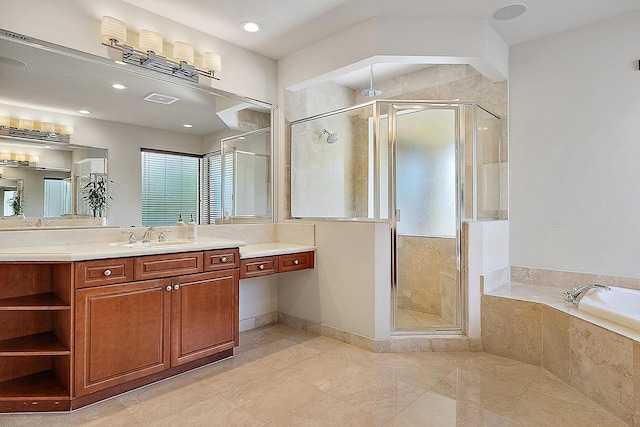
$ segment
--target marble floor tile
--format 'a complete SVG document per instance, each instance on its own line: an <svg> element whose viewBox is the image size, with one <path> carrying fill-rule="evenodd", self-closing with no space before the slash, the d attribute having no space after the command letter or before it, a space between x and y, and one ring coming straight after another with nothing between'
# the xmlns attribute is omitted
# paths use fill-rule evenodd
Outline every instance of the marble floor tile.
<svg viewBox="0 0 640 427"><path fill-rule="evenodd" d="M327 394L322 394L317 398L302 407L283 416L266 425L272 427L328 426L338 426L369 427L382 426L384 422L365 411L353 406L347 404L338 399Z"/></svg>
<svg viewBox="0 0 640 427"><path fill-rule="evenodd" d="M280 372L275 372L266 376L247 383L223 394L240 407L264 422L270 422L304 405L322 393L318 389L296 379L290 377Z"/></svg>
<svg viewBox="0 0 640 427"><path fill-rule="evenodd" d="M505 419L490 412L479 409L465 403L465 401L458 401L454 399L431 392L427 392L412 403L389 422L386 426L397 426L450 427L460 427L464 426L475 427L494 427L502 426L505 421Z"/></svg>
<svg viewBox="0 0 640 427"><path fill-rule="evenodd" d="M0 427L56 426L104 426L108 427L171 426L338 426L493 426L512 427L535 426L622 426L626 424L543 368L485 353L373 353L356 347L278 324L241 333L241 350L233 357L69 413L41 414L0 414ZM634 373L640 369L640 356L634 358ZM633 348L640 355L640 346Z"/></svg>
<svg viewBox="0 0 640 427"><path fill-rule="evenodd" d="M340 383L345 381L368 369L362 366L334 356L326 354L319 354L283 369L283 373L313 386L322 391L326 391Z"/></svg>
<svg viewBox="0 0 640 427"><path fill-rule="evenodd" d="M393 368L373 367L331 389L327 393L350 405L366 411L378 418L388 421L423 394L427 389L417 387L406 382L395 376Z"/></svg>

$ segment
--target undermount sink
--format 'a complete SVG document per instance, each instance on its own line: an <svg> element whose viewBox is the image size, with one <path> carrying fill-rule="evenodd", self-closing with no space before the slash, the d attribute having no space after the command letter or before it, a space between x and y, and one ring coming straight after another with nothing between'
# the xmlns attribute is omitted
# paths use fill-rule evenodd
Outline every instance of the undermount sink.
<svg viewBox="0 0 640 427"><path fill-rule="evenodd" d="M165 241L137 242L133 243L126 243L118 242L108 244L111 246L115 246L133 248L151 248L156 247L179 246L191 245L198 243L194 240L167 240Z"/></svg>

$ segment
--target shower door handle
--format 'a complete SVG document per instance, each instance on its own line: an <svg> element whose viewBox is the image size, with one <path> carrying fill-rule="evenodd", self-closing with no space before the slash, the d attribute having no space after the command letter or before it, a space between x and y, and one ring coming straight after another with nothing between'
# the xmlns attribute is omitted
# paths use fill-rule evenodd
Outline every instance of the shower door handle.
<svg viewBox="0 0 640 427"><path fill-rule="evenodd" d="M396 208L395 213L396 222L400 222L400 209L397 209Z"/></svg>

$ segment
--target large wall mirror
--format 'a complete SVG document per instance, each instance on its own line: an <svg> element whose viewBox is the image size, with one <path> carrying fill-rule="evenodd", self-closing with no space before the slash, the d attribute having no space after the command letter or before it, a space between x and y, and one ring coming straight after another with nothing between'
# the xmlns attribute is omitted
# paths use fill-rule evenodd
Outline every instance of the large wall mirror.
<svg viewBox="0 0 640 427"><path fill-rule="evenodd" d="M121 226L142 225L145 184L142 178L141 153L149 150L200 157L197 177L198 207L182 214L196 214L201 224L273 221L273 144L272 140L273 110L272 105L212 88L209 78L202 76L199 84L119 62L118 52L104 48L110 59L88 54L0 29L0 116L10 117L10 127L18 128L20 119L34 121L36 130L39 123L54 123L56 127L73 126L74 131L69 143L48 143L10 136L0 128L0 152L11 160L20 155L26 155L25 167L1 167L4 179L23 179L25 202L23 215L34 218L65 217L92 217L97 214L81 204L78 188L99 174L109 182L112 199L107 209L98 215L108 217L108 224ZM232 190L225 192L220 178L226 161L219 160L216 173L204 170L205 158L216 156L233 159L229 164L234 172L225 183ZM82 182L72 172L80 166L90 169ZM214 209L203 205L212 193L221 207ZM175 214L168 217L165 225L175 224ZM123 85L126 89L114 89L115 82Z"/></svg>

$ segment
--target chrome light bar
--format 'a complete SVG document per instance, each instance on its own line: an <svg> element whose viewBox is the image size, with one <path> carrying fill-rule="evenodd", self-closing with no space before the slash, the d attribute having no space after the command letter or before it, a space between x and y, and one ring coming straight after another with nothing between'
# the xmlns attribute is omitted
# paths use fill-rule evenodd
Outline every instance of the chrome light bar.
<svg viewBox="0 0 640 427"><path fill-rule="evenodd" d="M151 70L181 78L197 83L199 83L199 75L216 80L221 80L215 76L215 72L212 70L207 71L199 69L193 65L183 61L178 62L171 60L152 51L143 52L125 44L121 44L115 39L110 39L110 43L101 43L104 45L122 52L122 61L125 63L143 67Z"/></svg>
<svg viewBox="0 0 640 427"><path fill-rule="evenodd" d="M57 133L58 132L44 132L37 130L18 129L18 128L0 126L0 136L6 136L18 138L22 138L50 142L70 143L70 139L69 135Z"/></svg>

